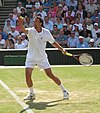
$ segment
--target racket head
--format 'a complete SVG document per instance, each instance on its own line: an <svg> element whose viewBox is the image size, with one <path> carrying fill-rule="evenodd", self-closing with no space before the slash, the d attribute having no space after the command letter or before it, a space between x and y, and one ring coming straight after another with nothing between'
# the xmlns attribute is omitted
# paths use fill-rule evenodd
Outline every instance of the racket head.
<svg viewBox="0 0 100 113"><path fill-rule="evenodd" d="M82 53L84 54L80 54L78 59L80 63L81 64L85 66L91 66L93 63L93 58L90 54L86 53Z"/></svg>

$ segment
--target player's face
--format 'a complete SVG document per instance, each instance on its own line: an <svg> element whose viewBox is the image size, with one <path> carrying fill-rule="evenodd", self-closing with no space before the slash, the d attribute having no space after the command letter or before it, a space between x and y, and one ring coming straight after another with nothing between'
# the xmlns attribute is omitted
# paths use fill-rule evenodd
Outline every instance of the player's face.
<svg viewBox="0 0 100 113"><path fill-rule="evenodd" d="M39 19L37 18L35 18L34 25L34 27L38 28L36 27L41 27L41 23Z"/></svg>

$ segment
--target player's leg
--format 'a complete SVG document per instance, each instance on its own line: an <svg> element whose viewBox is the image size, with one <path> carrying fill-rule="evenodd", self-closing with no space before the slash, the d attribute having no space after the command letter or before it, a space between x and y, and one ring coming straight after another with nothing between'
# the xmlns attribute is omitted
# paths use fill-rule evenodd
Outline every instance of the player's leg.
<svg viewBox="0 0 100 113"><path fill-rule="evenodd" d="M28 61L28 59L25 63L26 68L25 69L26 83L29 89L29 93L28 94L24 99L24 100L28 100L33 99L31 100L35 99L35 94L33 88L33 84L31 76L32 78L32 72L35 65L32 61Z"/></svg>
<svg viewBox="0 0 100 113"><path fill-rule="evenodd" d="M53 80L61 89L63 93L63 99L69 99L69 94L67 90L62 84L59 78L53 74L51 68L46 68L48 69L44 69L45 72L47 76Z"/></svg>
<svg viewBox="0 0 100 113"><path fill-rule="evenodd" d="M26 82L28 87L32 87L33 85L32 79L31 78L33 69L31 68L26 68L25 71L26 78Z"/></svg>
<svg viewBox="0 0 100 113"><path fill-rule="evenodd" d="M27 96L23 98L25 99L23 100L34 100L35 98L35 94L33 90L33 84L31 76L32 76L32 70L34 69L30 68L26 68L25 71L26 79L26 83L29 89L29 92Z"/></svg>
<svg viewBox="0 0 100 113"><path fill-rule="evenodd" d="M46 68L48 69L44 69L47 76L53 80L57 85L61 85L61 82L58 77L53 74L51 70L51 68Z"/></svg>

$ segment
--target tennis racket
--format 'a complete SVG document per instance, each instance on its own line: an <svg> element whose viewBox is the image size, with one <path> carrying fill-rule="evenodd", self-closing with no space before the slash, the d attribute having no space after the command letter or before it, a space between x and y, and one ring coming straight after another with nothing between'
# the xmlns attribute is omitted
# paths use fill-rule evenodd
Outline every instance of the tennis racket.
<svg viewBox="0 0 100 113"><path fill-rule="evenodd" d="M93 63L93 58L90 54L86 53L78 54L77 55L71 54L67 52L66 51L66 55L69 56L73 57L74 58L81 64L85 66L91 66Z"/></svg>

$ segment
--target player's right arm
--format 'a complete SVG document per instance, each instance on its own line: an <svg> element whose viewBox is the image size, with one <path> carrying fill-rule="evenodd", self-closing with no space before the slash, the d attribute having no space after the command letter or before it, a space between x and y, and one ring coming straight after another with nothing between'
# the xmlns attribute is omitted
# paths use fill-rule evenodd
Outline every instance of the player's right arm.
<svg viewBox="0 0 100 113"><path fill-rule="evenodd" d="M28 30L26 30L23 24L24 22L24 18L23 17L19 17L18 19L18 23L20 26L20 30L26 34L28 34Z"/></svg>

